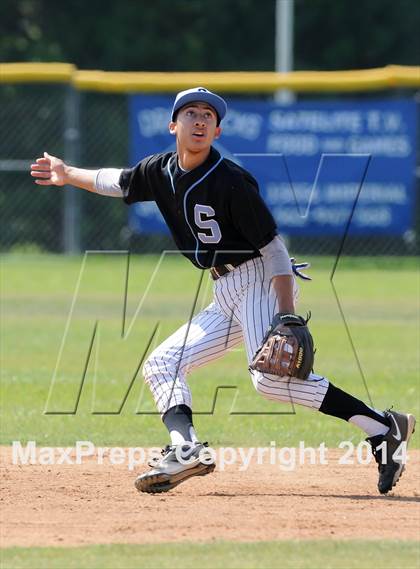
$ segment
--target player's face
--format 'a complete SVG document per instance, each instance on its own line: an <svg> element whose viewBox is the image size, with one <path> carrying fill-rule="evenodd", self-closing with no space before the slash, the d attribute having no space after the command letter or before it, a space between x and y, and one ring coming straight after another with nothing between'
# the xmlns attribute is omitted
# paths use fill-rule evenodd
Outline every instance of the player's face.
<svg viewBox="0 0 420 569"><path fill-rule="evenodd" d="M214 109L210 106L204 103L196 102L198 103L192 103L180 109L175 122L171 122L169 126L170 132L176 135L178 144L182 147L192 152L199 152L210 147L214 139L219 137L221 132L221 128L217 126L217 115Z"/></svg>

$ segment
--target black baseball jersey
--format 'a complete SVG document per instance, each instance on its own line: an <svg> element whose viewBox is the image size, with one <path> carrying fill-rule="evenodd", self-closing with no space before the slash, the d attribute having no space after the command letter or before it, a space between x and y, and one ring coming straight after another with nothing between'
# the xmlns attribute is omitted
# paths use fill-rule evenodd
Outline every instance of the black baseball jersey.
<svg viewBox="0 0 420 569"><path fill-rule="evenodd" d="M143 159L134 168L122 170L119 181L124 197L124 201L128 204L141 201L155 201L165 220L180 251L197 267L203 269L223 264L238 264L260 255L259 250L270 242L277 233L275 221L259 193L258 184L251 174L233 162L220 156L215 149L211 148L210 154L204 163L192 170L186 172L180 169L176 152L157 154Z"/></svg>

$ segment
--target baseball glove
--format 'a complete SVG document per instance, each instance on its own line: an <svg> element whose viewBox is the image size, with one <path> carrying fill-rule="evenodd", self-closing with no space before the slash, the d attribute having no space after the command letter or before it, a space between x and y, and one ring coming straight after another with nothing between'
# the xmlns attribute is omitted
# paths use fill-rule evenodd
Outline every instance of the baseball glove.
<svg viewBox="0 0 420 569"><path fill-rule="evenodd" d="M313 339L307 325L310 315L305 319L299 315L284 313L278 313L274 317L270 327L265 336L261 346L257 351L249 367L253 370L274 375L295 377L301 379L307 379L313 368L314 358L314 350Z"/></svg>

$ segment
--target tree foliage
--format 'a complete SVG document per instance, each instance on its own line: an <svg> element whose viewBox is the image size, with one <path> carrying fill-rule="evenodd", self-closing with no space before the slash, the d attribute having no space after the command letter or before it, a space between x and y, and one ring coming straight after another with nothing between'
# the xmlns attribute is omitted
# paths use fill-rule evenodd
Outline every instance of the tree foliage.
<svg viewBox="0 0 420 569"><path fill-rule="evenodd" d="M356 2L344 0L296 0L296 67L302 69L355 69L381 67L389 64L418 65L420 61L420 3L416 0L360 0Z"/></svg>
<svg viewBox="0 0 420 569"><path fill-rule="evenodd" d="M179 71L190 70L273 70L274 63L275 0L89 0L65 0L2 0L2 16L0 20L0 57L1 61L63 61L73 63L82 69ZM415 0L295 0L295 69L344 69L382 66L390 63L419 64L420 4Z"/></svg>

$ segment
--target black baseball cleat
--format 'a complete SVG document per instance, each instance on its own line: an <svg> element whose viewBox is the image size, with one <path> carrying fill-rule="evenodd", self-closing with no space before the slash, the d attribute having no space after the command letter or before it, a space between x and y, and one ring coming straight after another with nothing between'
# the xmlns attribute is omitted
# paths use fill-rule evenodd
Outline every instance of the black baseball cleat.
<svg viewBox="0 0 420 569"><path fill-rule="evenodd" d="M389 410L385 412L385 417L389 419L390 425L389 431L384 435L373 436L366 439L372 445L372 452L377 463L379 472L378 489L381 494L386 494L394 487L401 476L405 468L407 444L415 429L416 420L414 416L410 414L403 414Z"/></svg>
<svg viewBox="0 0 420 569"><path fill-rule="evenodd" d="M203 476L212 472L215 468L214 456L207 447L207 443L197 443L192 447L188 445L166 446L161 452L162 458L157 458L148 465L152 466L152 470L137 477L135 481L135 486L138 491L150 493L158 493L167 492L186 480L194 476Z"/></svg>

